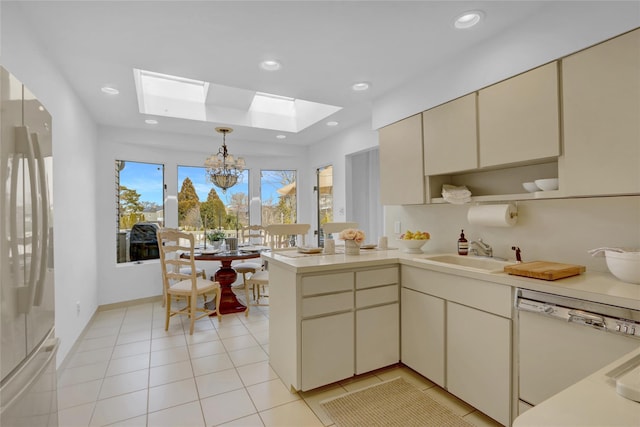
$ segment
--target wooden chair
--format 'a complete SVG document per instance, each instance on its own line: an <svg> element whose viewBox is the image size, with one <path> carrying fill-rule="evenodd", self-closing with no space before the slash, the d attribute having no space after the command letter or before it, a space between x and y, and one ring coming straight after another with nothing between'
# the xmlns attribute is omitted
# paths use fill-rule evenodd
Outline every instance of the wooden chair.
<svg viewBox="0 0 640 427"><path fill-rule="evenodd" d="M352 228L358 228L358 222L330 222L323 224L321 228L322 228L325 238L335 233L338 233L345 229Z"/></svg>
<svg viewBox="0 0 640 427"><path fill-rule="evenodd" d="M195 267L194 252L194 238L192 234L173 229L165 228L157 231L159 249L163 280L163 285L166 304L166 315L165 330L168 330L170 318L176 314L188 315L190 319L190 334L193 334L195 321L214 313L214 310L210 310L205 307L197 307L198 300L201 296L206 303L206 294L215 295L216 307L215 312L220 322L221 318L219 309L220 299L220 287L218 282L210 281L199 277ZM171 310L172 299L177 297L187 298L187 306L181 309ZM181 258L181 254L186 252L190 253L188 258ZM188 246L182 244L186 239ZM189 274L184 273L188 267ZM202 313L198 317L196 313Z"/></svg>
<svg viewBox="0 0 640 427"><path fill-rule="evenodd" d="M250 225L242 228L241 238L241 242L247 244L265 245L265 231L263 226L257 225Z"/></svg>
<svg viewBox="0 0 640 427"><path fill-rule="evenodd" d="M273 224L265 227L267 244L274 250L292 249L305 244L305 237L310 228L310 224ZM234 267L238 273L242 274L245 288L245 293L247 300L247 308L250 305L268 305L260 300L269 296L265 292L266 288L269 284L269 272L262 268L251 267L248 263ZM254 303L252 304L248 294L251 288ZM247 309L246 314L250 311Z"/></svg>
<svg viewBox="0 0 640 427"><path fill-rule="evenodd" d="M245 316L249 316L250 305L269 305L260 303L261 296L266 296L264 294L265 288L269 283L268 271L262 269L262 266L256 263L254 263L252 267L249 263L243 263L243 265L234 266L235 271L242 275L247 307L245 311ZM253 304L251 301L250 295L253 295Z"/></svg>
<svg viewBox="0 0 640 427"><path fill-rule="evenodd" d="M306 245L305 244L306 235L310 228L310 224L273 224L265 227L267 238L267 242L272 251L297 247Z"/></svg>

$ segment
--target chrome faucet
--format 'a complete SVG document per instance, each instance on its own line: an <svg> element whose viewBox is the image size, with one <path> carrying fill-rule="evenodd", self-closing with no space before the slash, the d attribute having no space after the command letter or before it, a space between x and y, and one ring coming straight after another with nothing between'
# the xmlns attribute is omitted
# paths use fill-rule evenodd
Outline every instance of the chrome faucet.
<svg viewBox="0 0 640 427"><path fill-rule="evenodd" d="M476 256L480 256L493 257L493 250L491 246L486 243L480 238L476 241L471 241L470 246L470 252Z"/></svg>

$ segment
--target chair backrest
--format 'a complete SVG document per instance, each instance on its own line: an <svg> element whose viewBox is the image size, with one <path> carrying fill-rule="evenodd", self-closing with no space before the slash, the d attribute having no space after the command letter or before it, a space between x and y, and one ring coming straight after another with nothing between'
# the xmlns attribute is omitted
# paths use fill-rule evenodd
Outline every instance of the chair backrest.
<svg viewBox="0 0 640 427"><path fill-rule="evenodd" d="M194 238L193 234L180 231L176 229L166 228L157 230L157 237L165 292L169 290L172 283L187 280L192 280L192 289L195 293L196 288L197 274L195 266L194 253ZM190 274L180 273L180 269L185 267L189 269ZM181 258L180 254L189 252L189 258Z"/></svg>
<svg viewBox="0 0 640 427"><path fill-rule="evenodd" d="M283 249L294 247L304 246L306 235L310 228L310 224L273 224L265 227L268 244L272 250Z"/></svg>
<svg viewBox="0 0 640 427"><path fill-rule="evenodd" d="M242 243L256 244L261 245L265 245L265 230L263 226L257 225L250 225L242 228L242 233L241 237L242 239Z"/></svg>
<svg viewBox="0 0 640 427"><path fill-rule="evenodd" d="M352 228L358 228L358 222L329 222L322 225L322 229L325 236L332 234L338 233L345 229Z"/></svg>

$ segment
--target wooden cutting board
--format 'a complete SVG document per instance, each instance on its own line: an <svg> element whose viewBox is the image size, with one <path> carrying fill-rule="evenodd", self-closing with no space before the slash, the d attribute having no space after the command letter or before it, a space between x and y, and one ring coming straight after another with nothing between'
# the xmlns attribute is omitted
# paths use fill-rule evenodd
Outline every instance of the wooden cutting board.
<svg viewBox="0 0 640 427"><path fill-rule="evenodd" d="M510 274L551 281L567 277L578 275L586 271L586 267L584 266L543 261L533 261L504 267L504 271Z"/></svg>

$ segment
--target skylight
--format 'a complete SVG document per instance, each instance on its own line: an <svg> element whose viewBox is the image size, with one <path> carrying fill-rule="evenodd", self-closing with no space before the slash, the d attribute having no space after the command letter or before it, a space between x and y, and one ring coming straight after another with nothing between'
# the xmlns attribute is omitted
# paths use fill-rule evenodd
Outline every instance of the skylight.
<svg viewBox="0 0 640 427"><path fill-rule="evenodd" d="M203 81L168 75L144 70L134 69L134 76L138 97L139 110L142 114L163 116L260 128L296 133L320 121L342 109L341 107L318 103L272 94L225 86Z"/></svg>
<svg viewBox="0 0 640 427"><path fill-rule="evenodd" d="M295 106L295 100L292 98L269 94L260 92L256 92L250 107L250 111L281 115L291 117L295 117L296 113Z"/></svg>

